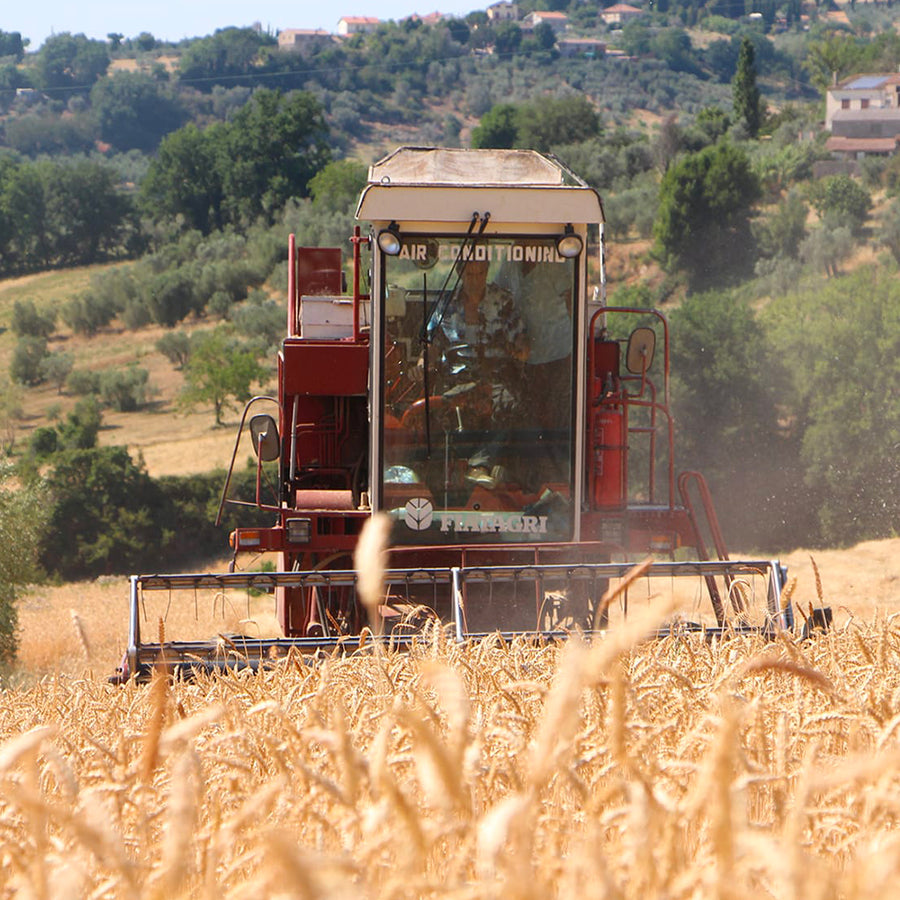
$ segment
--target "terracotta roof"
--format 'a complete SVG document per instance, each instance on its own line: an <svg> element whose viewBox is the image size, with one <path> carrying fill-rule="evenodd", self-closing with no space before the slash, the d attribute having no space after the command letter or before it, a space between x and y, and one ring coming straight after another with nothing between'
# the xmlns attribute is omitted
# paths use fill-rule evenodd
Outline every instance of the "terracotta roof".
<svg viewBox="0 0 900 900"><path fill-rule="evenodd" d="M344 16L339 19L339 22L342 22L358 24L373 24L380 23L380 19L376 17L356 16Z"/></svg>
<svg viewBox="0 0 900 900"><path fill-rule="evenodd" d="M897 149L898 138L853 138L838 136L832 136L825 143L826 150L834 152L871 152L892 153Z"/></svg>
<svg viewBox="0 0 900 900"><path fill-rule="evenodd" d="M611 13L631 12L636 13L642 12L641 9L625 3L617 3L602 10L600 15Z"/></svg>

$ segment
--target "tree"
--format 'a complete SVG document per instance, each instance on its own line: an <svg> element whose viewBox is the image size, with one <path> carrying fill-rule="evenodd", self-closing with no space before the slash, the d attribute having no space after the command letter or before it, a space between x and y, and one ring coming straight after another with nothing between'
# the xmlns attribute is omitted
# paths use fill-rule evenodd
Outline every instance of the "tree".
<svg viewBox="0 0 900 900"><path fill-rule="evenodd" d="M839 174L820 179L812 184L809 191L810 200L825 225L831 228L844 226L857 236L861 231L872 205L871 195L849 175Z"/></svg>
<svg viewBox="0 0 900 900"><path fill-rule="evenodd" d="M165 506L165 500L158 486L149 476L141 463L134 463L125 447L102 447L65 451L54 456L54 467L48 482L52 485L49 515L46 528L41 536L40 559L45 568L68 579L104 573L134 571L147 560L148 550L158 555L162 537L159 517Z"/></svg>
<svg viewBox="0 0 900 900"><path fill-rule="evenodd" d="M27 482L15 489L9 486L12 475L11 465L0 463L0 665L8 665L13 661L17 647L16 635L18 618L16 603L23 588L40 577L37 561L39 541L47 518L47 506L43 481Z"/></svg>
<svg viewBox="0 0 900 900"><path fill-rule="evenodd" d="M518 137L518 108L513 104L499 104L492 107L481 119L480 123L472 130L471 139L471 146L476 149L490 148L495 149L509 149L515 147Z"/></svg>
<svg viewBox="0 0 900 900"><path fill-rule="evenodd" d="M220 134L223 139L217 146L217 160L225 199L223 205L233 223L250 223L261 217L271 222L275 211L281 209L289 198L308 196L308 181L330 161L330 150L327 141L327 128L321 106L311 93L299 92L286 96L264 88L255 92L251 101L237 113L227 129Z"/></svg>
<svg viewBox="0 0 900 900"><path fill-rule="evenodd" d="M106 73L110 60L107 45L103 42L86 38L84 34L73 35L67 32L49 36L38 51L32 64L36 82L38 86L45 89L66 88L74 88L86 91L102 76Z"/></svg>
<svg viewBox="0 0 900 900"><path fill-rule="evenodd" d="M736 70L732 85L734 115L737 121L743 122L750 137L755 139L758 135L763 116L760 94L756 81L755 52L753 45L749 38L745 37L741 41Z"/></svg>
<svg viewBox="0 0 900 900"><path fill-rule="evenodd" d="M210 404L214 407L216 425L223 425L222 414L224 410L234 408L234 401L244 402L251 397L251 385L262 381L266 376L266 372L259 364L253 352L245 349L229 338L224 329L218 329L208 335L197 339L184 370L186 383L181 396L181 404L188 408L201 404Z"/></svg>
<svg viewBox="0 0 900 900"><path fill-rule="evenodd" d="M801 436L805 486L813 493L810 504L821 530L816 537L827 546L848 545L859 540L893 536L896 532L896 512L900 505L900 466L897 449L900 444L900 406L896 403L897 361L900 356L900 291L894 273L866 267L804 291L776 297L766 309L767 326L780 358L791 368L792 386L784 395L790 405L785 411Z"/></svg>
<svg viewBox="0 0 900 900"><path fill-rule="evenodd" d="M7 32L0 30L0 57L11 57L17 62L21 62L25 54L25 45L20 32Z"/></svg>
<svg viewBox="0 0 900 900"><path fill-rule="evenodd" d="M26 386L36 386L44 381L43 363L48 354L46 338L26 336L19 339L14 349L9 371L12 379Z"/></svg>
<svg viewBox="0 0 900 900"><path fill-rule="evenodd" d="M58 351L45 357L41 365L41 369L44 380L55 386L60 394L74 366L74 354L67 351Z"/></svg>
<svg viewBox="0 0 900 900"><path fill-rule="evenodd" d="M332 212L344 212L356 202L367 180L367 167L355 160L345 159L330 162L309 180L309 191L317 207Z"/></svg>
<svg viewBox="0 0 900 900"><path fill-rule="evenodd" d="M742 502L718 506L726 532L742 542L756 546L773 540L773 523L782 517L770 515L781 498L772 495L772 483L780 468L787 468L787 449L783 443L775 411L784 377L762 327L749 304L720 290L689 296L671 315L673 396L679 464L705 473L714 495L739 496Z"/></svg>
<svg viewBox="0 0 900 900"><path fill-rule="evenodd" d="M238 76L250 73L259 60L261 49L266 46L274 46L277 42L273 37L251 28L230 27L218 30L211 36L192 41L185 49L179 61L179 77L181 81L195 81L199 89L209 91L218 80L224 78L233 79Z"/></svg>
<svg viewBox="0 0 900 900"><path fill-rule="evenodd" d="M120 72L97 82L91 90L91 107L99 125L100 137L120 151L135 149L148 153L154 151L163 137L183 126L186 115L184 108L170 86L147 74L140 72Z"/></svg>
<svg viewBox="0 0 900 900"><path fill-rule="evenodd" d="M668 169L661 182L659 207L654 227L655 251L668 267L684 269L693 288L732 279L743 274L754 260L753 242L749 225L752 205L760 195L760 186L745 153L725 140L698 153L688 155Z"/></svg>
<svg viewBox="0 0 900 900"><path fill-rule="evenodd" d="M533 101L519 109L517 145L545 152L553 146L577 143L597 136L600 131L600 117L590 100L583 94L571 94L560 97L549 97Z"/></svg>
<svg viewBox="0 0 900 900"><path fill-rule="evenodd" d="M261 218L269 222L291 197L307 197L309 180L330 161L324 112L310 93L297 92L286 97L272 90L259 89L230 122L216 124L202 132L192 123L165 137L142 185L142 203L149 214L157 219L167 216L183 218L185 225L206 234L227 224L245 226Z"/></svg>
<svg viewBox="0 0 900 900"><path fill-rule="evenodd" d="M860 49L854 37L848 34L835 33L822 40L810 42L803 68L809 73L811 82L824 94L844 74L855 70L860 56Z"/></svg>
<svg viewBox="0 0 900 900"><path fill-rule="evenodd" d="M216 132L223 125L213 126L203 132L194 123L190 123L164 138L141 186L142 206L152 216L158 219L166 216L183 218L187 226L206 234L223 226L223 185L216 163Z"/></svg>
<svg viewBox="0 0 900 900"><path fill-rule="evenodd" d="M760 248L767 256L790 258L796 257L806 233L807 206L798 190L794 189L790 191L770 216L761 231Z"/></svg>
<svg viewBox="0 0 900 900"><path fill-rule="evenodd" d="M173 332L169 330L156 341L155 348L164 356L178 369L183 370L190 356L191 344L190 336L184 331Z"/></svg>
<svg viewBox="0 0 900 900"><path fill-rule="evenodd" d="M52 310L38 310L32 300L18 300L14 301L11 329L19 337L28 336L44 338L49 338L55 329L56 313Z"/></svg>

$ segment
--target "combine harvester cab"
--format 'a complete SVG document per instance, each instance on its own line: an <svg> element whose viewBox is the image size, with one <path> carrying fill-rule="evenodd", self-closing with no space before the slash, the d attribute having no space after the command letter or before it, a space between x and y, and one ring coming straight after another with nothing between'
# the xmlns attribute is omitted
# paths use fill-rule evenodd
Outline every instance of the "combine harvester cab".
<svg viewBox="0 0 900 900"><path fill-rule="evenodd" d="M272 513L271 527L236 529L231 538L235 554L278 553L278 573L133 576L129 649L120 677L145 674L161 655L170 666L253 665L294 648L304 651L358 647L368 621L356 595L353 553L364 523L377 512L391 519L390 557L382 609L384 629L401 644L429 619L451 624L459 640L486 634L553 634L611 628L632 602L686 584L684 613L673 627L704 628L709 634L793 628L790 606L781 600L785 572L774 560L729 561L705 482L697 472L675 473L669 394L669 333L665 316L653 310L606 306L603 288L603 213L600 196L556 160L532 151L401 148L372 167L356 213L370 230L353 235L352 291L345 294L341 250L290 247L286 338L278 357L278 396L248 403L234 450L250 435L258 464L256 506ZM141 641L149 595L184 589L221 595L255 588L272 589L283 638L224 637L214 641ZM636 561L655 557L637 584L615 594ZM597 286L589 290L589 256Z"/></svg>

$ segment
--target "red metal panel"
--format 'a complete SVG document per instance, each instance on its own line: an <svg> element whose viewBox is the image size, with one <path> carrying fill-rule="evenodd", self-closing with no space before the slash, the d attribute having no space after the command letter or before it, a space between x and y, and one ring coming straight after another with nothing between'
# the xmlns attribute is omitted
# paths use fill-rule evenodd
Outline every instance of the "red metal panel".
<svg viewBox="0 0 900 900"><path fill-rule="evenodd" d="M312 248L302 247L297 249L297 277L298 295L328 295L335 296L343 293L342 284L341 248Z"/></svg>
<svg viewBox="0 0 900 900"><path fill-rule="evenodd" d="M368 388L369 345L346 342L290 339L284 342L283 349L284 359L282 371L282 398L297 394L311 396L366 396Z"/></svg>

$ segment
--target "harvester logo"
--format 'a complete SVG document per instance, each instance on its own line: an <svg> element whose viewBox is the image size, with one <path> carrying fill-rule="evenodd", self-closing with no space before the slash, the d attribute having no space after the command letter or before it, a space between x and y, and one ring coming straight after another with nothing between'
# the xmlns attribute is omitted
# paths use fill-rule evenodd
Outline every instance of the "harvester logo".
<svg viewBox="0 0 900 900"><path fill-rule="evenodd" d="M411 499L406 503L404 513L404 519L405 523L411 530L422 531L430 527L433 519L433 506L430 500L421 497Z"/></svg>

